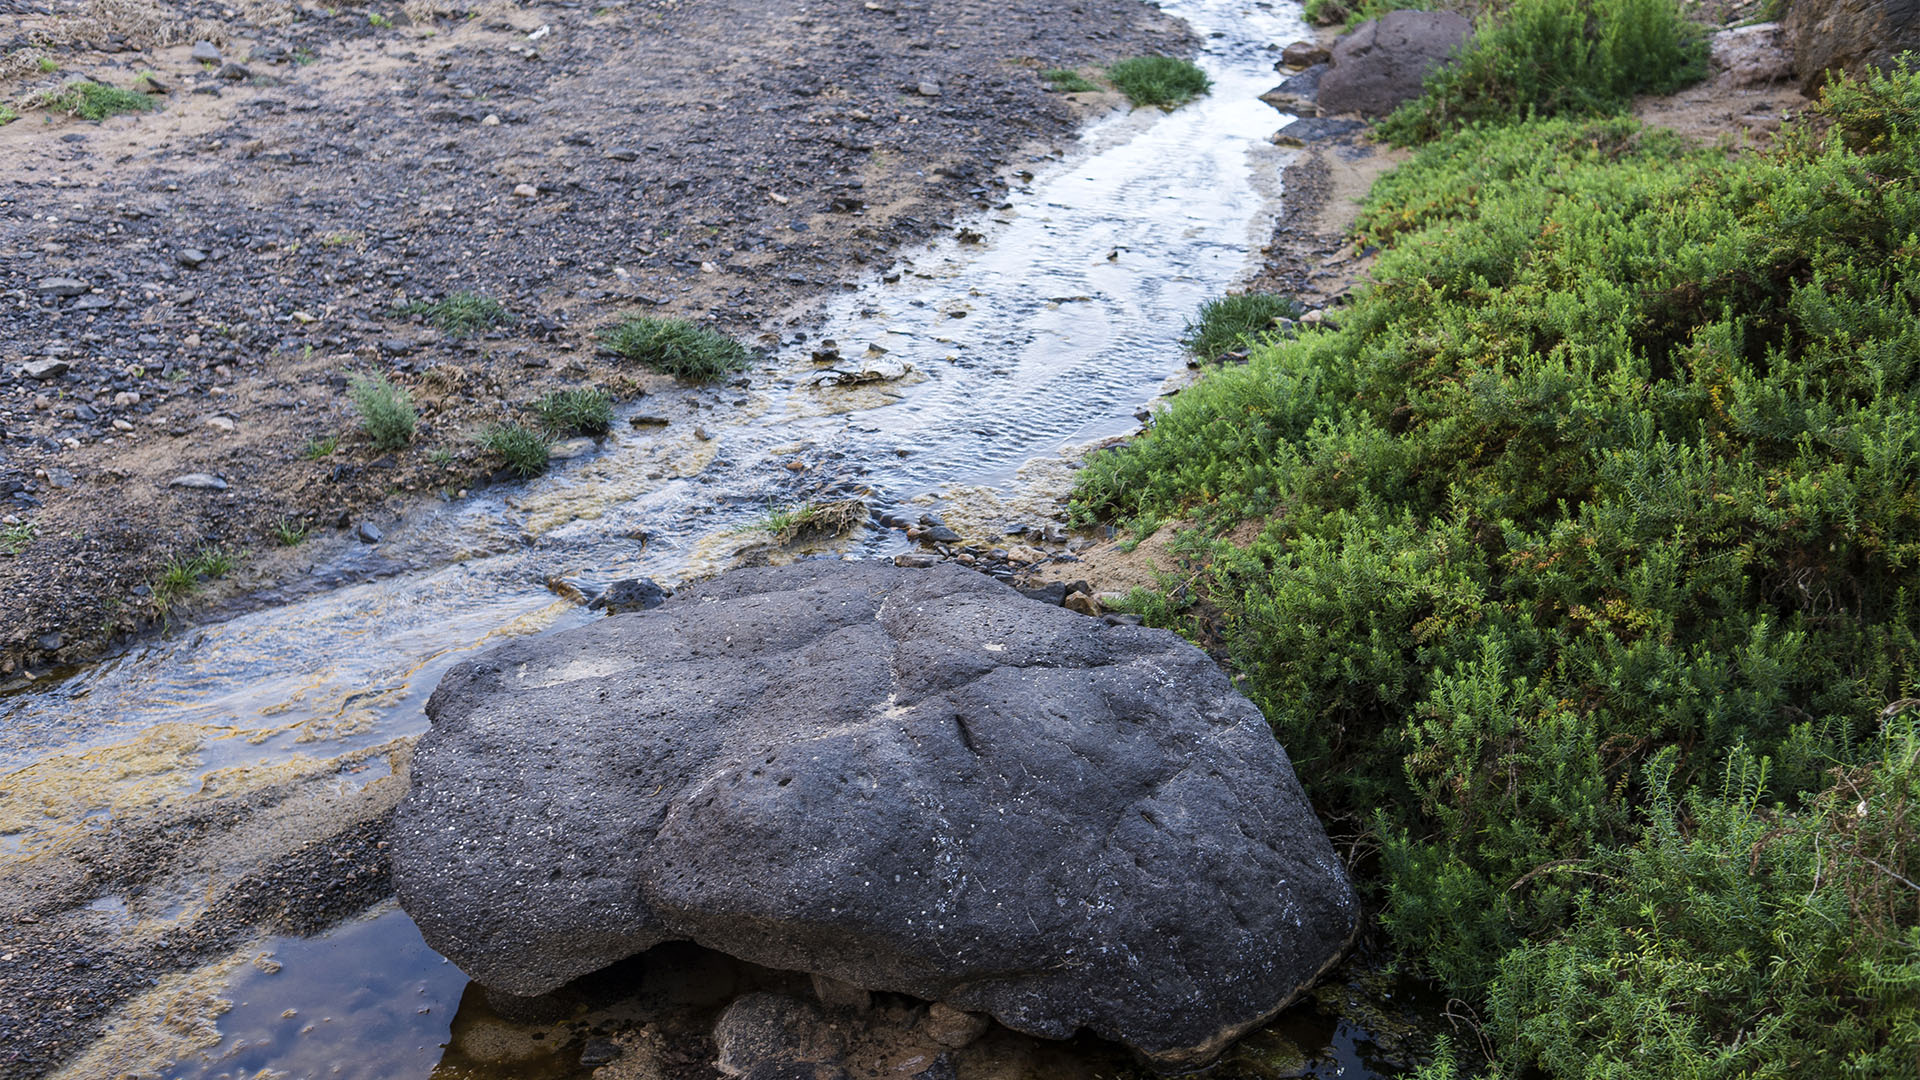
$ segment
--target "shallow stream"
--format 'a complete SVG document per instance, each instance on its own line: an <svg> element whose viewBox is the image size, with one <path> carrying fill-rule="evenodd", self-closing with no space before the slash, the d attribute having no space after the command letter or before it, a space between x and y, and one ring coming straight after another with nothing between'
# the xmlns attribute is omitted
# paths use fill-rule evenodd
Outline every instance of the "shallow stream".
<svg viewBox="0 0 1920 1080"><path fill-rule="evenodd" d="M1274 47L1307 35L1296 4L1179 0L1164 5L1198 32L1213 93L1175 111L1120 111L1095 123L1070 155L1038 162L1007 202L829 304L815 329L749 372L749 383L645 398L630 411L667 422L620 423L602 444L525 487L444 505L391 532L377 547L339 546L311 573L336 587L147 643L41 689L0 700L0 768L16 804L49 808L0 823L0 859L30 859L116 814L297 766L339 760L341 785L364 784L389 768L363 751L424 730L423 701L447 667L501 637L541 633L600 617L556 593L642 575L670 585L726 567L773 509L850 492L916 513L960 492L1036 523L1063 490L1076 447L1137 428L1136 412L1185 369L1177 339L1196 307L1248 276L1272 227L1286 155L1266 140L1283 119L1256 97L1274 83ZM221 1019L218 1050L174 1065L170 1075L468 1076L488 1070L447 1048L457 1015L475 1015L464 977L425 946L404 914L388 907L319 936L269 942L273 960L214 973L232 1007ZM1264 1075L1368 1076L1362 1028L1333 1020L1301 1036L1305 1071L1253 1070ZM899 533L867 529L844 540L825 557L882 556L905 547ZM822 376L865 370L888 377L849 387ZM1112 1061L1067 1069L1053 1060L1048 1075L1107 1073ZM530 1058L495 1075L535 1075ZM110 895L95 902L110 916L126 905ZM578 1059L540 1067L578 1073ZM827 339L840 359L817 363Z"/></svg>

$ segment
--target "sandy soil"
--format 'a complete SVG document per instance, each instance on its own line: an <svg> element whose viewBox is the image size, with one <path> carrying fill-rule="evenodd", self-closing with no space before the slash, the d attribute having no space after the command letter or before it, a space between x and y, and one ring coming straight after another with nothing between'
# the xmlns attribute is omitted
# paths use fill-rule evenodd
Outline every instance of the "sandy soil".
<svg viewBox="0 0 1920 1080"><path fill-rule="evenodd" d="M553 388L594 382L624 397L674 391L671 382L597 353L595 330L636 311L699 319L763 348L779 342L801 304L842 287L904 243L948 230L956 213L997 203L1006 176L1108 99L1051 95L1038 72L1187 47L1182 28L1134 0L918 3L901 0L664 0L371 4L260 0L234 8L190 0L56 0L0 28L0 99L19 106L77 76L128 88L149 71L168 89L155 110L90 123L38 108L0 129L0 623L0 679L87 656L194 603L153 589L166 564L206 550L263 553L288 534L343 529L501 479L473 436ZM415 395L422 424L410 448L379 454L360 431L345 392L348 372L384 372ZM393 310L465 291L497 299L514 321L461 338ZM259 590L271 581L243 571L201 593ZM205 36L221 49L220 64L194 62L192 42ZM213 487L179 486L189 473L213 477Z"/></svg>

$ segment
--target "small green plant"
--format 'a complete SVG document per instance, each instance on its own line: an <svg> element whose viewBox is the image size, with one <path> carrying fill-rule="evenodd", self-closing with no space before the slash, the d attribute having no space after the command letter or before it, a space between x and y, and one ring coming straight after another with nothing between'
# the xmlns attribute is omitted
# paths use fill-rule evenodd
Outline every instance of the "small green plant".
<svg viewBox="0 0 1920 1080"><path fill-rule="evenodd" d="M546 472L549 462L549 443L543 434L514 422L492 426L481 435L480 444L483 449L502 458L508 468L523 478L529 478Z"/></svg>
<svg viewBox="0 0 1920 1080"><path fill-rule="evenodd" d="M444 466L450 464L454 458L454 453L449 447L438 447L429 454L429 462L437 466Z"/></svg>
<svg viewBox="0 0 1920 1080"><path fill-rule="evenodd" d="M1176 106L1208 92L1211 82L1196 64L1184 59L1155 55L1149 55L1120 61L1107 70L1108 78L1137 106Z"/></svg>
<svg viewBox="0 0 1920 1080"><path fill-rule="evenodd" d="M393 24L392 20L388 17L376 12L368 14L368 20L369 24L377 28L391 28Z"/></svg>
<svg viewBox="0 0 1920 1080"><path fill-rule="evenodd" d="M189 557L183 558L176 555L165 565L151 587L155 605L163 614L179 600L197 590L202 582L221 578L230 572L238 562L235 555L216 545L206 545Z"/></svg>
<svg viewBox="0 0 1920 1080"><path fill-rule="evenodd" d="M310 439L301 452L301 456L307 460L318 460L332 455L338 447L339 440L338 436L328 436L321 438Z"/></svg>
<svg viewBox="0 0 1920 1080"><path fill-rule="evenodd" d="M368 433L376 449L389 450L403 447L411 441L418 419L409 392L395 385L383 372L369 376L356 374L349 379L349 394L360 417L360 427Z"/></svg>
<svg viewBox="0 0 1920 1080"><path fill-rule="evenodd" d="M1270 333L1277 319L1297 319L1302 313L1302 307L1291 298L1265 293L1247 293L1226 296L1204 303L1195 320L1188 323L1181 341L1195 356L1207 360L1214 359L1231 350L1251 344L1259 335Z"/></svg>
<svg viewBox="0 0 1920 1080"><path fill-rule="evenodd" d="M512 322L514 317L498 302L482 294L462 290L437 302L416 301L395 307L395 313L403 315L421 315L438 328L457 337L485 330L489 327Z"/></svg>
<svg viewBox="0 0 1920 1080"><path fill-rule="evenodd" d="M1086 78L1076 70L1063 68L1054 68L1042 72L1042 77L1047 80L1051 91L1061 93L1075 93L1095 91L1101 89L1099 85Z"/></svg>
<svg viewBox="0 0 1920 1080"><path fill-rule="evenodd" d="M315 61L316 56L312 51L305 49L296 49L292 54L292 61L297 66L304 66L310 64Z"/></svg>
<svg viewBox="0 0 1920 1080"><path fill-rule="evenodd" d="M868 519L869 507L857 498L822 502L809 502L783 507L770 506L762 518L746 527L746 531L758 530L771 535L775 543L785 545L801 539L825 538L844 535Z"/></svg>
<svg viewBox="0 0 1920 1080"><path fill-rule="evenodd" d="M19 113L12 107L4 103L0 103L0 126L4 126L13 122L18 119Z"/></svg>
<svg viewBox="0 0 1920 1080"><path fill-rule="evenodd" d="M326 234L319 239L323 248L334 248L356 243L362 238L360 233L351 231L344 231Z"/></svg>
<svg viewBox="0 0 1920 1080"><path fill-rule="evenodd" d="M594 386L552 391L534 405L542 427L554 435L581 434L597 436L606 434L610 429L612 418L612 401L609 395Z"/></svg>
<svg viewBox="0 0 1920 1080"><path fill-rule="evenodd" d="M59 64L50 57L42 56L37 62L37 66L39 71L44 74L50 74L59 71Z"/></svg>
<svg viewBox="0 0 1920 1080"><path fill-rule="evenodd" d="M297 519L283 518L271 527L271 535L277 545L283 547L294 547L303 542L308 532L308 524Z"/></svg>
<svg viewBox="0 0 1920 1080"><path fill-rule="evenodd" d="M41 99L46 107L83 119L97 122L118 114L153 110L155 106L152 100L145 94L82 80L70 83L57 92L50 92Z"/></svg>
<svg viewBox="0 0 1920 1080"><path fill-rule="evenodd" d="M638 316L602 332L601 341L607 350L624 358L641 362L661 372L692 381L711 381L745 367L751 358L747 349L729 337L678 319Z"/></svg>
<svg viewBox="0 0 1920 1080"><path fill-rule="evenodd" d="M18 555L28 547L34 538L36 527L32 521L23 521L17 524L5 527L0 533L0 549L4 549L8 555Z"/></svg>

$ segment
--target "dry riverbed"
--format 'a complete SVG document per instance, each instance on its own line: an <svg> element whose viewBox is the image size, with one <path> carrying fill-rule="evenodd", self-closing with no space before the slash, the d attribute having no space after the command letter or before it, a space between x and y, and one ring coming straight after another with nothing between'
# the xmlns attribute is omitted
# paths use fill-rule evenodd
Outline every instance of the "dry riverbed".
<svg viewBox="0 0 1920 1080"><path fill-rule="evenodd" d="M153 72L157 110L89 122L38 108L0 129L0 589L0 683L81 658L218 596L251 594L304 571L301 557L260 558L291 539L389 525L412 506L505 479L474 435L554 388L597 383L622 398L683 392L668 380L597 353L596 330L635 312L695 318L762 348L779 344L807 302L842 288L904 244L950 231L957 215L998 203L1007 178L1113 96L1050 94L1039 72L1191 47L1182 26L1134 0L918 3L901 0L608 0L598 3L241 4L47 0L0 30L0 99L20 105L76 76L129 88ZM382 454L359 431L345 390L350 372L386 372L413 394L423 417L413 446ZM497 299L514 321L460 337L393 310L466 291ZM205 553L234 556L238 570L187 595L160 584L165 569Z"/></svg>

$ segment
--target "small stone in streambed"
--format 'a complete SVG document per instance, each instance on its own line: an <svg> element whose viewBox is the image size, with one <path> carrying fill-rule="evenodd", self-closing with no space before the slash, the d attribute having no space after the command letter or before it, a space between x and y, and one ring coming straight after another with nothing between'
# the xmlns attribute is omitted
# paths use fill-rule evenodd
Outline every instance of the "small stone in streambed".
<svg viewBox="0 0 1920 1080"><path fill-rule="evenodd" d="M549 460L569 460L583 456L595 448L594 439L587 437L576 437L553 444L549 449Z"/></svg>
<svg viewBox="0 0 1920 1080"><path fill-rule="evenodd" d="M363 520L357 524L354 530L354 535L356 539L365 544L378 544L383 538L383 531L372 522Z"/></svg>
<svg viewBox="0 0 1920 1080"><path fill-rule="evenodd" d="M936 565L940 559L935 555L923 553L902 553L894 556L893 563L896 567L909 568L928 568Z"/></svg>
<svg viewBox="0 0 1920 1080"><path fill-rule="evenodd" d="M844 1037L829 1023L817 1007L796 998L768 992L753 992L736 999L719 1017L711 1033L718 1056L713 1066L728 1077L744 1077L769 1064L835 1063L845 1049Z"/></svg>
<svg viewBox="0 0 1920 1080"><path fill-rule="evenodd" d="M660 606L672 593L649 578L638 578L616 581L586 605L591 610L606 610L609 614L646 610Z"/></svg>
<svg viewBox="0 0 1920 1080"><path fill-rule="evenodd" d="M90 287L86 282L71 278L54 277L42 280L36 287L41 294L58 297L71 297L80 295L89 291Z"/></svg>

